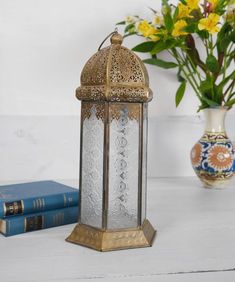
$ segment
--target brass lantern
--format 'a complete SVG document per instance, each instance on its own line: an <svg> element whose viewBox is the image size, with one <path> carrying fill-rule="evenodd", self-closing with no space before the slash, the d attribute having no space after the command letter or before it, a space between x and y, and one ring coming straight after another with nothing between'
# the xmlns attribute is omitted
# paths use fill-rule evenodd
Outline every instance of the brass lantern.
<svg viewBox="0 0 235 282"><path fill-rule="evenodd" d="M78 224L66 240L71 242L101 251L151 246L155 235L155 230L146 218L146 194L147 172L147 119L148 103L152 98L152 93L149 87L148 75L145 67L141 60L131 51L121 45L123 40L120 34L114 32L111 38L111 45L100 50L88 60L81 74L81 85L76 91L76 97L82 101L81 108L81 141L80 164L80 192L79 205L80 211Z"/></svg>

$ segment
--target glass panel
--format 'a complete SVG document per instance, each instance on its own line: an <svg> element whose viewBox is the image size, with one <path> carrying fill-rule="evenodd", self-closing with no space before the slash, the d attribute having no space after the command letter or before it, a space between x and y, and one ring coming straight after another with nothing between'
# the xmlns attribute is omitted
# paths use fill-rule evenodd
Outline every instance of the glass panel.
<svg viewBox="0 0 235 282"><path fill-rule="evenodd" d="M82 151L81 194L81 223L89 225L100 228L102 227L102 211L103 189L103 157L104 135L104 104L95 104L86 102L82 102L82 118L83 122L82 139Z"/></svg>
<svg viewBox="0 0 235 282"><path fill-rule="evenodd" d="M143 105L143 150L142 169L142 208L141 215L142 213L141 219L141 223L143 223L143 222L146 217L146 202L147 176L147 143L148 137L147 139L148 131L148 122L147 118L148 112L148 104L146 103L144 104Z"/></svg>
<svg viewBox="0 0 235 282"><path fill-rule="evenodd" d="M134 103L130 104L122 103L119 104L115 103L110 105L110 146L109 169L109 189L108 212L108 228L112 229L137 227L138 223L137 221L138 207L138 184L139 152L139 126L140 104Z"/></svg>

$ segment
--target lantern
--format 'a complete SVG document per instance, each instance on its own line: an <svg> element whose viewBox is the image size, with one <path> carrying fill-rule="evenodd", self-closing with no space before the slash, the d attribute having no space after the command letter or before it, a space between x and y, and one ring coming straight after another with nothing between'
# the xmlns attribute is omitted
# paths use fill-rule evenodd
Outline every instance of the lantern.
<svg viewBox="0 0 235 282"><path fill-rule="evenodd" d="M122 46L122 36L116 32L112 32L111 45L100 50L88 60L81 74L81 85L76 91L76 96L81 102L81 130L80 173L79 221L72 234L65 240L101 251L151 246L155 235L155 230L146 218L146 194L147 172L147 125L148 103L152 98L152 93L149 87L148 75L144 64L133 52Z"/></svg>

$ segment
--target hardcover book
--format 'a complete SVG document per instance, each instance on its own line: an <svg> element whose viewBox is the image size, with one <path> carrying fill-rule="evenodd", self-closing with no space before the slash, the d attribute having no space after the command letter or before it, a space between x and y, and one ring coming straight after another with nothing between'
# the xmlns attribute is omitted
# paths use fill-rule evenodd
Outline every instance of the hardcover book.
<svg viewBox="0 0 235 282"><path fill-rule="evenodd" d="M78 205L78 190L74 188L70 187L54 181L40 181L28 183L0 186L0 219L5 217L39 212L76 206Z"/></svg>
<svg viewBox="0 0 235 282"><path fill-rule="evenodd" d="M27 232L39 230L54 227L77 222L78 216L78 206L73 206L75 207L71 207L60 209L47 211L39 213L23 215L1 219L0 220L0 232L6 237L15 235Z"/></svg>

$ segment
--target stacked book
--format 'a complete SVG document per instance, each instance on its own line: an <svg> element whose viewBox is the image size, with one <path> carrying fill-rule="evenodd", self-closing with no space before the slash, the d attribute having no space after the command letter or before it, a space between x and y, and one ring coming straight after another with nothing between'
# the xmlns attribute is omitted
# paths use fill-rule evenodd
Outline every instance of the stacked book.
<svg viewBox="0 0 235 282"><path fill-rule="evenodd" d="M37 182L0 186L0 232L5 236L10 236L27 232L74 223L77 222L78 216L78 190L68 186L52 181L41 181Z"/></svg>

